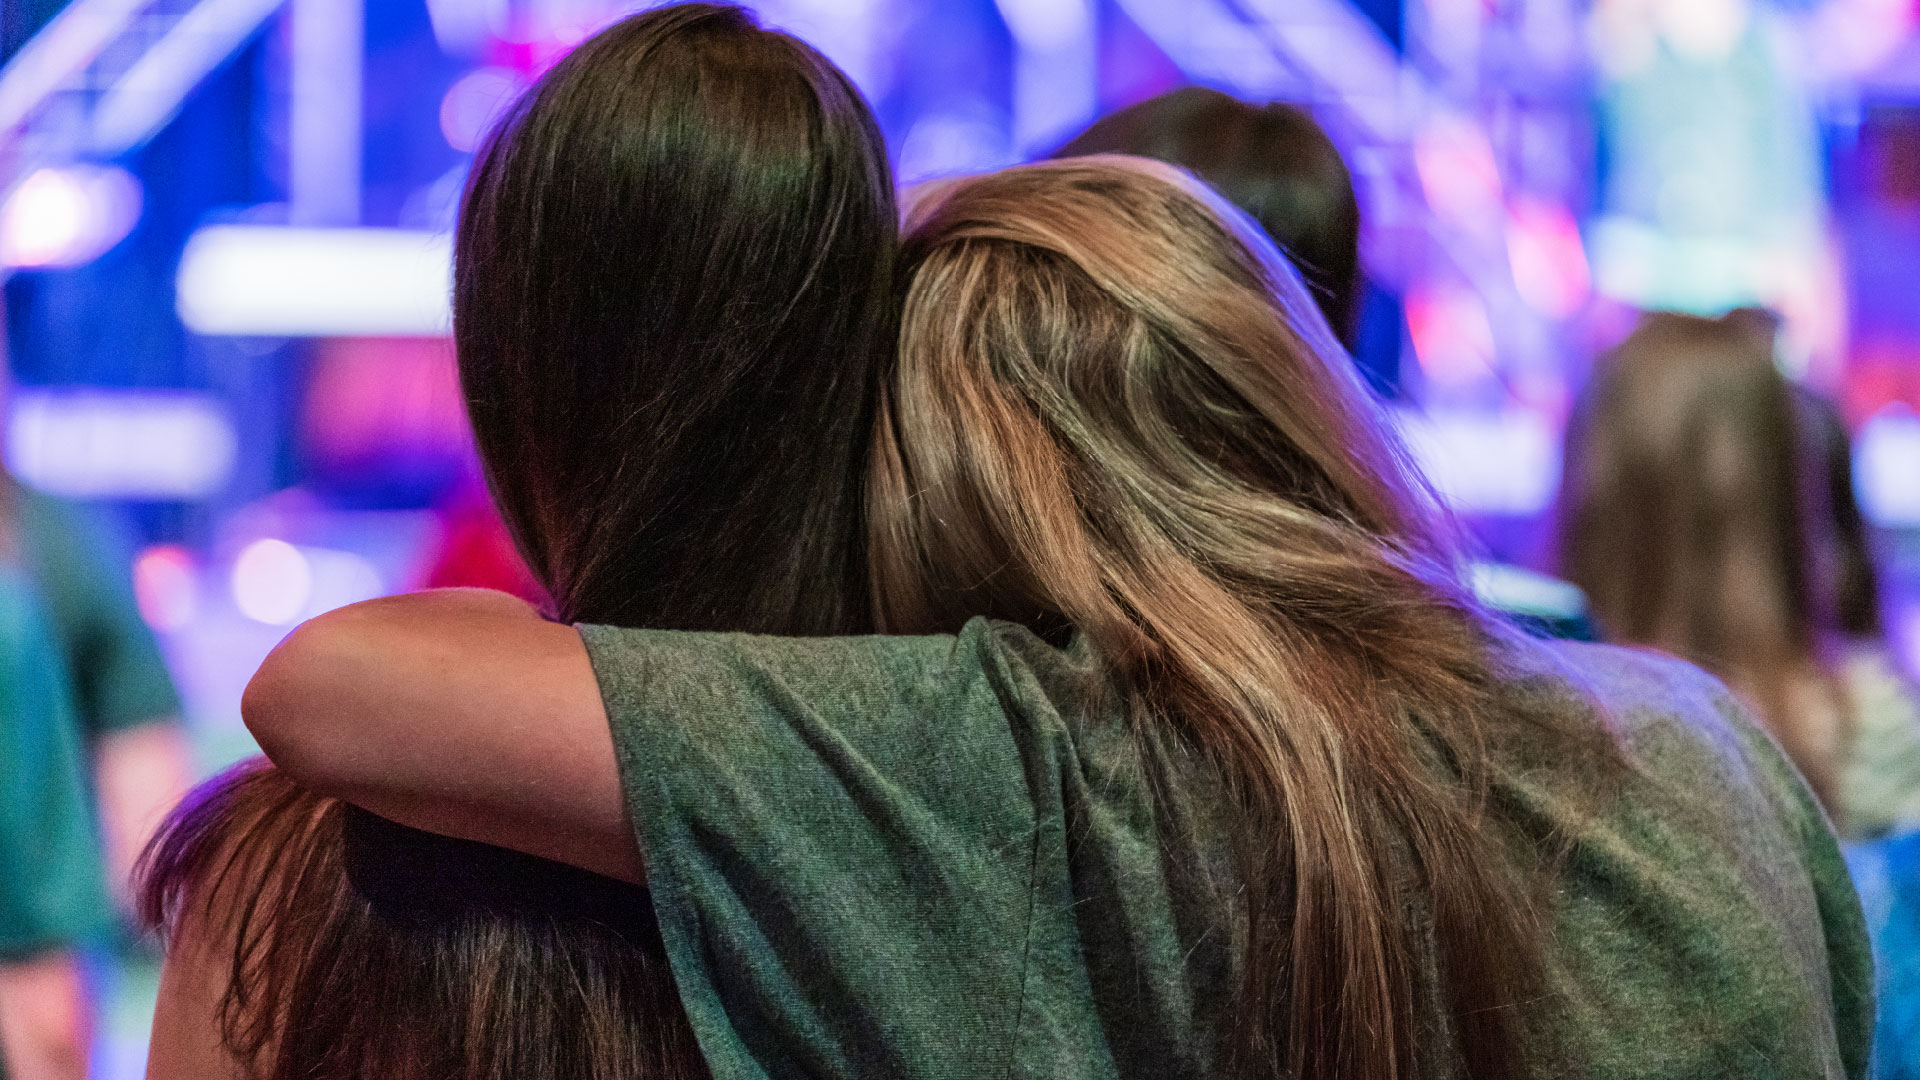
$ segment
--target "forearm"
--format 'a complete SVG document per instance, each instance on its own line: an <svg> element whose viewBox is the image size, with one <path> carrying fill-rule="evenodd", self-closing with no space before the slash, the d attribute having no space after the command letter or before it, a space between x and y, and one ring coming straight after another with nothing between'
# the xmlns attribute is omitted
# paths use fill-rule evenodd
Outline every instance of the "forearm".
<svg viewBox="0 0 1920 1080"><path fill-rule="evenodd" d="M61 950L0 964L0 1048L10 1080L86 1080L92 1019L77 960L71 952Z"/></svg>
<svg viewBox="0 0 1920 1080"><path fill-rule="evenodd" d="M141 852L165 816L193 785L192 758L184 730L176 717L158 717L152 721L103 735L94 748L94 772L104 837L110 886L117 901L126 902L131 874Z"/></svg>
<svg viewBox="0 0 1920 1080"><path fill-rule="evenodd" d="M264 663L245 693L243 716L270 759L303 785L414 827L520 850L630 881L642 879L638 848L625 815L610 732L586 651L573 628L544 621L522 600L478 590L450 590L370 601L327 614L297 629Z"/></svg>

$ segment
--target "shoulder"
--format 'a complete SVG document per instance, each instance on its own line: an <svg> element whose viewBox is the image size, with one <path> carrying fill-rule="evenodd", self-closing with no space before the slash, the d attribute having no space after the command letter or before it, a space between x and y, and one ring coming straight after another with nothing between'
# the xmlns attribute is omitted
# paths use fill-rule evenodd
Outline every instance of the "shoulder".
<svg viewBox="0 0 1920 1080"><path fill-rule="evenodd" d="M1045 642L1023 627L976 617L955 634L912 636L783 637L748 634L649 630L587 625L578 627L611 715L634 708L656 708L662 699L755 700L774 707L790 706L837 712L856 711L872 715L945 713L970 703L1004 711L1073 715L1082 708L1095 670L1091 659Z"/></svg>
<svg viewBox="0 0 1920 1080"><path fill-rule="evenodd" d="M1587 714L1586 722L1604 726L1632 768L1643 774L1674 779L1717 777L1762 787L1800 786L1796 775L1774 743L1722 681L1689 662L1651 650L1571 641L1528 641L1515 643L1507 655L1508 691L1523 708Z"/></svg>
<svg viewBox="0 0 1920 1080"><path fill-rule="evenodd" d="M1566 994L1568 1035L1585 1059L1611 1062L1602 1075L1810 1075L1841 1062L1851 1070L1862 1059L1870 977L1860 910L1826 817L1784 754L1719 680L1680 660L1641 650L1568 643L1521 645L1511 664L1511 702L1604 728L1623 762L1610 787L1593 788L1594 764L1573 754L1559 760L1540 755L1503 781L1506 796L1561 845L1554 933L1556 971Z"/></svg>

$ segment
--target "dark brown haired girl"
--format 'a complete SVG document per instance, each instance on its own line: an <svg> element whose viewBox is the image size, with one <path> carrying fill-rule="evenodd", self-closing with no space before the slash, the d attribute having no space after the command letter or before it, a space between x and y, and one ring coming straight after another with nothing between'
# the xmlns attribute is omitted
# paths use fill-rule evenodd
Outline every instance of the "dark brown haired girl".
<svg viewBox="0 0 1920 1080"><path fill-rule="evenodd" d="M1621 650L1526 642L1481 613L1457 581L1456 556L1424 490L1278 252L1183 174L1137 162L1103 158L1027 167L938 186L914 215L898 374L886 383L868 489L872 596L880 627L921 636L794 638L554 625L509 598L467 593L378 600L308 623L269 660L250 687L246 717L271 754L302 780L413 824L646 876L686 1014L714 1075L1124 1077L1862 1076L1866 1067L1869 963L1857 904L1830 832L1793 770L1718 685L1684 664ZM634 832L559 825L604 820L616 776Z"/></svg>
<svg viewBox="0 0 1920 1080"><path fill-rule="evenodd" d="M812 49L730 7L687 3L636 15L584 44L540 80L478 157L463 208L457 245L455 333L463 385L487 472L516 538L564 618L784 633L850 633L868 627L859 507L875 389L891 347L896 212L883 147L868 110L846 78ZM306 792L272 769L249 766L216 781L176 817L148 858L147 916L173 933L149 1076L164 1078L587 1080L698 1076L706 1071L672 985L644 889L512 852L399 828L345 803ZM584 836L629 834L610 777L605 820L585 822ZM556 765L581 748L533 729L522 736ZM632 877L638 862L582 860L587 869ZM522 835L581 824L536 813Z"/></svg>

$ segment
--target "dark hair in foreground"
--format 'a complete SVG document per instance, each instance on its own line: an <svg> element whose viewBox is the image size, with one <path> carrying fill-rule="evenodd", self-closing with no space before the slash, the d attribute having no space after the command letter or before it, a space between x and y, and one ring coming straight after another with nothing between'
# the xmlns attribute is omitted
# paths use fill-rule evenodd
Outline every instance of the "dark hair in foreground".
<svg viewBox="0 0 1920 1080"><path fill-rule="evenodd" d="M1599 366L1569 429L1559 534L1563 576L1586 591L1598 626L1607 639L1664 649L1713 671L1745 697L1832 812L1839 755L1848 735L1844 703L1822 657L1823 636L1834 627L1836 598L1816 571L1815 468L1806 459L1793 388L1775 364L1775 320L1766 312L1744 308L1717 319L1653 313Z"/></svg>
<svg viewBox="0 0 1920 1080"><path fill-rule="evenodd" d="M688 3L636 15L585 43L539 82L478 157L462 211L456 255L455 333L463 385L489 481L516 540L565 621L793 634L852 633L868 627L861 504L877 382L891 353L896 213L885 154L871 115L848 80L812 49L728 6ZM246 767L213 781L171 821L147 854L142 913L157 928L202 918L235 942L221 1020L224 1043L261 1080L609 1080L706 1074L670 977L646 891L513 853L413 832L292 786L269 768Z"/></svg>
<svg viewBox="0 0 1920 1080"><path fill-rule="evenodd" d="M455 340L468 409L495 498L532 569L569 619L663 628L835 633L865 628L861 485L877 378L892 347L897 213L880 133L855 88L827 60L791 37L759 30L737 9L688 4L639 16L585 44L531 92L476 162L459 226L454 290Z"/></svg>
<svg viewBox="0 0 1920 1080"><path fill-rule="evenodd" d="M645 891L587 872L506 851L397 827L339 800L309 794L260 761L218 776L175 814L149 854L142 889L142 916L152 926L173 926L193 903L224 922L231 941L229 987L217 1016L225 1046L260 1080L403 1080L522 1080L526 1078L690 1080L707 1074L679 1002Z"/></svg>
<svg viewBox="0 0 1920 1080"><path fill-rule="evenodd" d="M1353 347L1360 315L1361 273L1359 264L1360 210L1351 176L1336 146L1307 111L1288 104L1253 105L1212 89L1187 86L1105 116L1056 152L1055 157L1124 154L1163 161L1190 170L1254 220L1297 266L1314 299L1343 345Z"/></svg>
<svg viewBox="0 0 1920 1080"><path fill-rule="evenodd" d="M1429 492L1283 260L1210 192L1175 169L1138 159L1110 157L1054 161L933 187L912 214L898 375L883 399L870 511L877 619L887 633L943 632L984 613L1046 631L1071 624L1108 665L1141 727L1182 736L1217 765L1236 801L1246 957L1224 1062L1229 1076L1403 1080L1453 1053L1477 1080L1553 1072L1546 989L1541 848L1519 841L1488 804L1495 758L1523 726L1532 739L1540 722L1502 706L1493 669L1497 631L1457 580L1457 556ZM1544 744L1585 758L1599 777L1618 759L1603 730L1555 730Z"/></svg>

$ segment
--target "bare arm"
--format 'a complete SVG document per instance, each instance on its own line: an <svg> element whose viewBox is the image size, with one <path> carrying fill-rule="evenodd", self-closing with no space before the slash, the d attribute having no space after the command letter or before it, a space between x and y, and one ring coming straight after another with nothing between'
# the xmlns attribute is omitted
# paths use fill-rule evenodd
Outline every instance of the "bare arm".
<svg viewBox="0 0 1920 1080"><path fill-rule="evenodd" d="M0 1060L4 1060L6 1075L17 1080L86 1080L91 1016L76 957L71 951L58 950L0 964Z"/></svg>
<svg viewBox="0 0 1920 1080"><path fill-rule="evenodd" d="M131 875L137 858L170 809L191 789L194 775L192 756L183 728L176 717L158 717L151 721L101 736L94 749L95 783L106 850L109 885L117 903L128 906Z"/></svg>
<svg viewBox="0 0 1920 1080"><path fill-rule="evenodd" d="M584 646L574 628L545 621L527 603L501 593L461 588L395 597L345 607L302 625L268 657L248 687L242 704L245 721L273 763L301 784L417 828L518 850L632 882L644 880L640 851L627 817L608 720Z"/></svg>

